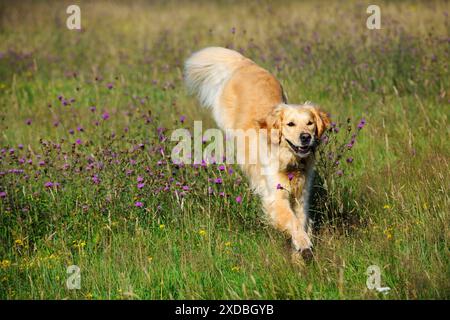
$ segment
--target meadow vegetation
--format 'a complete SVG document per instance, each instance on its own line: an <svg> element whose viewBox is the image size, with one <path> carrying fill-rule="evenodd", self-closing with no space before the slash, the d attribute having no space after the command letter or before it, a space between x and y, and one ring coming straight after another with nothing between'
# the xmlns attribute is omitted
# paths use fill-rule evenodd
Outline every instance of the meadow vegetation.
<svg viewBox="0 0 450 320"><path fill-rule="evenodd" d="M289 1L100 2L80 1L82 31L67 30L65 1L1 2L0 8L0 299L441 299L450 297L449 216L449 34L448 1L379 1L382 17L381 30L367 30L367 2ZM259 204L238 166L217 164L175 165L170 161L172 129L192 127L194 120L202 120L204 129L217 127L208 111L200 108L196 99L188 95L183 84L183 61L195 50L214 45L236 49L277 75L291 103L313 101L329 112L334 122L318 152L316 190L312 212L315 219L314 258L305 265L291 262L288 239L267 225ZM371 264L381 267L381 284L392 289L386 296L366 288L366 270ZM77 264L81 270L81 290L66 289L66 267Z"/></svg>

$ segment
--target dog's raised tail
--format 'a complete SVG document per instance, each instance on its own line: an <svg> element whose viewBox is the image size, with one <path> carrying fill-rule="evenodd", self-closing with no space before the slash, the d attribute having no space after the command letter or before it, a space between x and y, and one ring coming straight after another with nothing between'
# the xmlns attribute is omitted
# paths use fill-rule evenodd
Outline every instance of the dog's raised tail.
<svg viewBox="0 0 450 320"><path fill-rule="evenodd" d="M237 52L229 49L219 47L207 47L193 54L185 63L184 75L186 84L189 91L197 94L202 106L209 108L218 109L219 100L225 85L235 71L243 62L249 60Z"/></svg>

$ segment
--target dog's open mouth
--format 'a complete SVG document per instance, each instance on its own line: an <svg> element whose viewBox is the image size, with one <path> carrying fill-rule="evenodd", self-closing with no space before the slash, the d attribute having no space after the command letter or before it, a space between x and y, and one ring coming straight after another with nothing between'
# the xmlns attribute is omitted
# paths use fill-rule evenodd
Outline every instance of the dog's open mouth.
<svg viewBox="0 0 450 320"><path fill-rule="evenodd" d="M307 154L311 150L311 146L310 145L302 146L298 146L294 144L290 141L287 138L286 140L291 148L296 154L303 155Z"/></svg>

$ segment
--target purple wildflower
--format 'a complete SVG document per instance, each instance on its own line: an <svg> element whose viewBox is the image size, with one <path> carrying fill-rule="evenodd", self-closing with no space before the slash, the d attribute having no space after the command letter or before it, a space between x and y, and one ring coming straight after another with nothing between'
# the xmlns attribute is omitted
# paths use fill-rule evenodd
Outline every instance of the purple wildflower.
<svg viewBox="0 0 450 320"><path fill-rule="evenodd" d="M357 127L360 131L364 126L365 126L366 122L365 118L362 118L360 122Z"/></svg>
<svg viewBox="0 0 450 320"><path fill-rule="evenodd" d="M241 203L242 201L242 197L241 196L237 196L235 200L236 200L237 203Z"/></svg>
<svg viewBox="0 0 450 320"><path fill-rule="evenodd" d="M99 179L98 175L94 175L93 177L92 175L92 180L94 184L99 184L100 182L100 177Z"/></svg>
<svg viewBox="0 0 450 320"><path fill-rule="evenodd" d="M143 207L143 203L139 201L138 201L134 203L134 206L141 208Z"/></svg>

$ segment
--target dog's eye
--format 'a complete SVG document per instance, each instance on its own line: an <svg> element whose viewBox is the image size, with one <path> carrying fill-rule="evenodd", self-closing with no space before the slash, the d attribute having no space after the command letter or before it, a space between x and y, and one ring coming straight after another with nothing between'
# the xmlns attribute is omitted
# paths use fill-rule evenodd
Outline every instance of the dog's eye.
<svg viewBox="0 0 450 320"><path fill-rule="evenodd" d="M310 120L307 124L309 126L313 124L314 123Z"/></svg>
<svg viewBox="0 0 450 320"><path fill-rule="evenodd" d="M289 122L287 125L291 127L295 126L295 123L293 122Z"/></svg>

